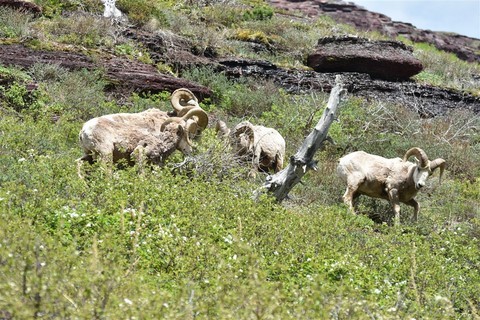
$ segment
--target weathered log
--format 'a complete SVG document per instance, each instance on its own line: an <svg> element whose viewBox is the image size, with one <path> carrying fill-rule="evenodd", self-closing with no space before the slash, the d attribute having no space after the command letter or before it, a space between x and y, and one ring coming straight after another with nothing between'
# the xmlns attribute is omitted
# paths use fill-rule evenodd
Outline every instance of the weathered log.
<svg viewBox="0 0 480 320"><path fill-rule="evenodd" d="M317 150L320 149L327 138L328 131L332 122L336 119L336 114L342 97L346 94L346 90L342 81L341 76L336 76L336 85L332 88L328 102L321 118L311 133L306 138L300 148L295 155L291 157L288 166L276 174L267 176L265 183L261 188L255 191L255 198L265 191L272 193L278 202L280 202L285 199L290 191L296 184L300 183L302 178L309 169L317 170L317 162L313 158Z"/></svg>

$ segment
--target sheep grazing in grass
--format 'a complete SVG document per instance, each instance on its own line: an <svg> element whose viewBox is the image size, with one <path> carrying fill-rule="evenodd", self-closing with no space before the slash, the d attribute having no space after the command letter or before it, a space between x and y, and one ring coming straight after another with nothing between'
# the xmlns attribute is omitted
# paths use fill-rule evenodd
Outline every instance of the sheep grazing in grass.
<svg viewBox="0 0 480 320"><path fill-rule="evenodd" d="M420 206L414 198L420 189L425 186L427 178L438 168L440 168L439 184L441 180L445 168L446 162L440 158L430 161L424 151L418 147L414 147L407 151L403 159L399 158L387 159L380 156L369 154L363 151L359 151L348 154L340 159L337 168L337 172L340 177L347 185L343 199L353 214L355 211L353 201L361 195L389 200L393 208L395 215L395 219L394 223L398 225L400 221L400 201L414 208L413 218L416 222ZM406 161L412 156L416 156L415 163Z"/></svg>
<svg viewBox="0 0 480 320"><path fill-rule="evenodd" d="M285 155L285 141L278 131L274 129L258 125L254 125L248 121L244 121L236 125L234 129L230 130L223 121L218 121L216 127L218 137L223 138L229 137L231 143L235 154L243 159L252 162L253 166L252 175L254 176L256 171L268 172L272 169L275 173L279 171L283 168L283 163Z"/></svg>
<svg viewBox="0 0 480 320"><path fill-rule="evenodd" d="M80 168L83 162L94 163L98 158L107 163L116 163L123 160L130 166L139 159L143 159L148 162L157 163L161 162L175 150L179 150L185 154L191 153L192 138L205 129L208 124L208 115L198 104L194 95L188 89L178 89L172 95L171 102L174 109L174 113L183 115L171 117L168 113L154 108L138 113L122 113L106 115L89 120L83 126L79 134L79 142L85 154L77 160L79 177L81 177Z"/></svg>

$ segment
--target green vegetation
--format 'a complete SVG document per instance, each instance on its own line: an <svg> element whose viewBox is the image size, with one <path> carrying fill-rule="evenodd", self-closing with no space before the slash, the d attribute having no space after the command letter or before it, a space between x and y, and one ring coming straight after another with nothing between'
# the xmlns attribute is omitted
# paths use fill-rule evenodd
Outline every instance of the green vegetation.
<svg viewBox="0 0 480 320"><path fill-rule="evenodd" d="M351 319L477 319L480 313L478 286L480 279L480 165L479 116L467 111L456 111L447 116L424 119L415 112L396 105L350 97L342 103L338 120L329 131L336 144L328 144L317 155L319 171L306 174L304 185L295 186L290 199L279 205L266 195L253 202L252 195L266 177L247 178L248 168L233 161L228 146L216 139L214 126L208 127L197 142L194 157L184 162L181 154L174 154L164 166L139 174L136 167L109 173L102 165L94 165L86 182L77 177L75 160L82 155L76 138L85 119L113 112L138 111L153 107L169 110L169 94L135 95L117 100L107 94L102 71L70 71L54 65L36 64L25 70L0 65L0 318L26 319L31 318L180 319ZM162 10L143 11L142 21L159 20L144 27L161 26L195 41L199 49L213 44L218 52L243 53L295 66L321 35L346 32L347 28L323 18L312 24L272 16L263 1L249 1L250 6L240 6L240 1L230 1L223 11L215 0L208 6L189 6L189 1L138 1L117 1L132 12L152 3ZM430 158L442 157L449 163L443 184L439 186L437 172L417 197L422 207L417 224L410 221L412 208L402 205L402 226L391 227L391 208L386 201L359 198L359 216L350 215L340 200L345 188L335 175L336 159L355 148L390 157L402 156L406 149L414 145L423 147ZM215 94L201 105L212 115L233 125L244 119L278 128L287 141L287 157L292 155L321 116L329 93L288 94L269 82L244 79L234 81L206 67L181 71L183 77L209 86ZM48 8L52 15L20 23L47 47L57 34L66 46L86 46L138 59L143 47L80 23L82 14L60 16L62 9L100 10L92 1L37 1ZM442 63L428 65L417 81L438 81L438 85L465 85L461 72L478 72L478 64L467 64L415 43L426 62L445 58ZM257 53L242 41L231 38L236 29L262 33L268 38L277 35L269 51ZM74 38L69 22L88 31ZM14 32L2 37L21 41L24 33ZM206 18L217 23L213 28L203 24Z"/></svg>
<svg viewBox="0 0 480 320"><path fill-rule="evenodd" d="M447 53L439 50L428 44L421 43L414 44L414 53L424 66L424 70L413 78L421 83L425 83L437 86L457 89L480 96L480 82L479 78L480 70L480 64L476 63L469 63L461 60L452 53Z"/></svg>

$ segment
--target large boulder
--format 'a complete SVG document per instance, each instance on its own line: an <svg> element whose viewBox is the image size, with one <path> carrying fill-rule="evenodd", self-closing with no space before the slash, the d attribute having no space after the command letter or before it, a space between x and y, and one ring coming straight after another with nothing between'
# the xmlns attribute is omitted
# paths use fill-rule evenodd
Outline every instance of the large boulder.
<svg viewBox="0 0 480 320"><path fill-rule="evenodd" d="M0 0L0 7L9 7L18 10L31 13L35 15L40 15L42 11L42 8L31 1L13 0Z"/></svg>
<svg viewBox="0 0 480 320"><path fill-rule="evenodd" d="M307 57L307 65L318 72L353 72L366 73L375 78L390 80L405 80L418 73L423 69L421 62L413 56L411 48L400 42L396 41L377 41L351 36L344 37L328 37L320 39L315 52Z"/></svg>

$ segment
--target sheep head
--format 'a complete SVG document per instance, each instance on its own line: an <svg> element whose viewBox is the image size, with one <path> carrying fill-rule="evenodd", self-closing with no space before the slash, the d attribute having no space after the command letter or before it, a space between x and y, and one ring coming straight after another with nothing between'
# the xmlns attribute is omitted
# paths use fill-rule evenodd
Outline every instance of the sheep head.
<svg viewBox="0 0 480 320"><path fill-rule="evenodd" d="M164 132L166 128L171 122L177 123L185 129L186 133L186 141L191 147L193 144L190 138L195 136L206 128L208 124L208 116L206 112L199 107L190 110L182 117L172 117L165 120L161 126L160 131Z"/></svg>
<svg viewBox="0 0 480 320"><path fill-rule="evenodd" d="M186 128L186 123L183 119L179 118L170 118L168 122L166 120L162 125L161 132L165 134L172 134L177 137L176 140L176 149L180 150L183 153L189 155L193 150L193 144L190 139L188 131Z"/></svg>
<svg viewBox="0 0 480 320"><path fill-rule="evenodd" d="M404 162L408 160L409 157L414 156L416 157L416 162L417 164L413 175L415 186L417 190L423 187L426 183L426 179L440 166L440 171L439 184L442 178L446 163L444 159L439 158L432 161L429 160L425 152L421 149L417 147L413 147L407 151L403 159Z"/></svg>
<svg viewBox="0 0 480 320"><path fill-rule="evenodd" d="M233 138L233 142L234 148L239 155L243 155L249 152L253 151L254 141L254 129L252 124L248 121L243 121L237 125L234 129L232 134Z"/></svg>
<svg viewBox="0 0 480 320"><path fill-rule="evenodd" d="M198 100L193 93L189 90L185 88L181 88L174 91L171 95L170 101L172 106L174 110L175 115L180 116L184 115L191 109L195 107L199 107Z"/></svg>

